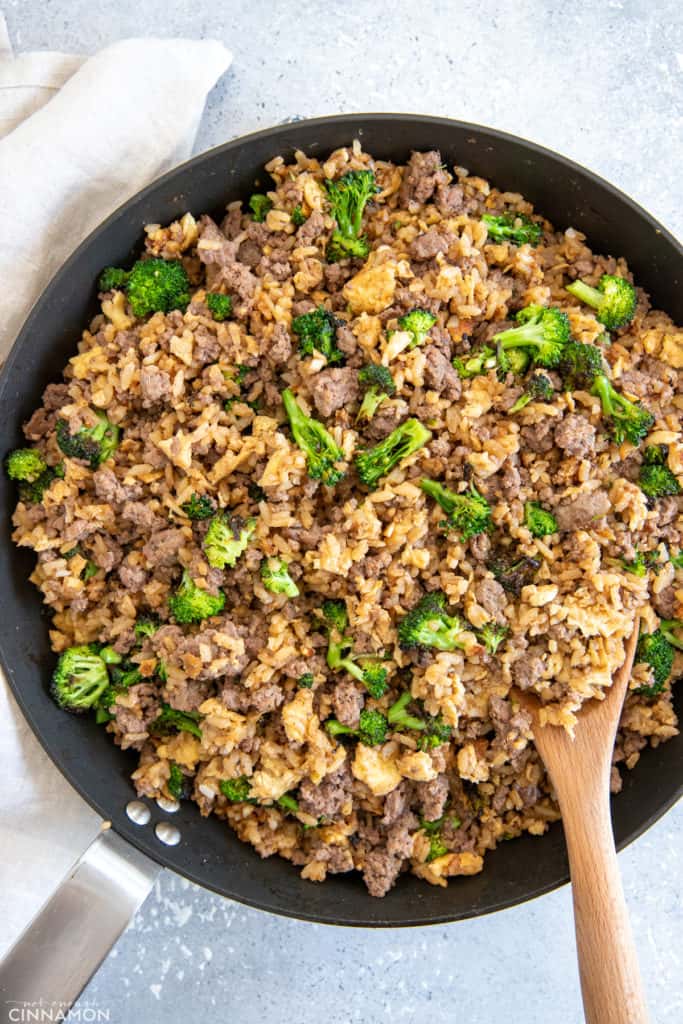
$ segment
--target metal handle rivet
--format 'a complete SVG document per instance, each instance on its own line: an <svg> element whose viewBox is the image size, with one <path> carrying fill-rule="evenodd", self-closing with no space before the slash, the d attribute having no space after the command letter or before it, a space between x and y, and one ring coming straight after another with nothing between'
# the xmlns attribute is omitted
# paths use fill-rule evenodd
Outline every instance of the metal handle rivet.
<svg viewBox="0 0 683 1024"><path fill-rule="evenodd" d="M148 806L141 801L137 800L132 800L127 804L125 809L128 817L135 824L141 826L148 824L151 817L151 812Z"/></svg>
<svg viewBox="0 0 683 1024"><path fill-rule="evenodd" d="M179 829L174 825L168 822L159 822L155 827L155 834L158 840L164 844L170 846L174 846L179 844L181 839L181 834Z"/></svg>
<svg viewBox="0 0 683 1024"><path fill-rule="evenodd" d="M167 813L175 813L180 809L180 804L178 800L166 798L164 796L157 798L156 802L159 807L160 808Z"/></svg>

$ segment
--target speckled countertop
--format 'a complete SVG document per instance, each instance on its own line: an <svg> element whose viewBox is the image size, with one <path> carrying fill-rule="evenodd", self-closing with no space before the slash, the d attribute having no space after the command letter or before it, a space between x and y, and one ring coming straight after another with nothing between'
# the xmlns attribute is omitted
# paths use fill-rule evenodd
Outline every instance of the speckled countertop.
<svg viewBox="0 0 683 1024"><path fill-rule="evenodd" d="M526 0L503 2L394 2L390 22L381 18L378 0L244 2L192 0L5 0L3 6L15 49L49 48L88 53L120 37L155 34L221 38L236 54L231 69L212 92L196 145L198 152L229 138L291 118L360 110L420 111L488 124L530 138L582 162L630 193L679 236L683 231L679 172L683 157L683 18L678 0L609 0L605 3ZM141 1020L151 1024L221 1018L243 1024L269 1019L300 1024L408 1020L478 1024L502 1012L506 1020L528 1024L577 1024L582 1020L568 889L494 916L450 926L390 932L351 931L278 919L218 898L167 872L78 1003L105 1011L112 1024ZM619 857L654 1019L663 1024L683 1020L680 951L683 935L680 856L683 816L680 805ZM28 739L22 742L27 771L43 776L43 816L58 804L64 837L64 820L85 839L97 824ZM11 900L19 864L3 864L3 947L34 908L29 899ZM45 845L45 857L66 861L69 845L35 827L22 836L26 843ZM19 793L1 825L18 840L24 820Z"/></svg>

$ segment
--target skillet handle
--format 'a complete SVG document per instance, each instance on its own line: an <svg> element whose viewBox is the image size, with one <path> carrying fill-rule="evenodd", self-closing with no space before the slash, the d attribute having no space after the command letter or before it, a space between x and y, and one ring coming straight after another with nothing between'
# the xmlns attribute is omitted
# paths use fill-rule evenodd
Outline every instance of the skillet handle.
<svg viewBox="0 0 683 1024"><path fill-rule="evenodd" d="M0 1003L50 1007L65 1015L108 953L150 891L160 870L158 865L109 829L100 833L18 939L0 963Z"/></svg>

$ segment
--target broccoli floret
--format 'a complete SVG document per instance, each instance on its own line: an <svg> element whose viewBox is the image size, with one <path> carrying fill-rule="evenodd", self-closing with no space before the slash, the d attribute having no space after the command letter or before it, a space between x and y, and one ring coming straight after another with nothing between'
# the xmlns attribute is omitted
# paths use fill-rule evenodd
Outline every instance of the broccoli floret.
<svg viewBox="0 0 683 1024"><path fill-rule="evenodd" d="M476 633L478 639L484 646L488 654L495 655L500 645L506 638L509 632L509 627L497 624L493 622L487 622Z"/></svg>
<svg viewBox="0 0 683 1024"><path fill-rule="evenodd" d="M668 496L676 496L681 493L681 487L676 477L667 465L668 449L663 445L650 445L645 450L639 476L639 486L648 499L650 504L661 498Z"/></svg>
<svg viewBox="0 0 683 1024"><path fill-rule="evenodd" d="M519 246L526 244L537 246L542 234L542 227L533 221L526 214L506 213L501 215L484 214L481 219L487 230L489 237L496 242L500 242L508 240Z"/></svg>
<svg viewBox="0 0 683 1024"><path fill-rule="evenodd" d="M661 619L659 628L666 640L674 647L679 650L683 650L683 636L679 636L677 631L683 629L683 620L675 619Z"/></svg>
<svg viewBox="0 0 683 1024"><path fill-rule="evenodd" d="M239 516L227 516L224 512L219 512L214 516L209 525L203 543L203 548L210 566L217 569L233 568L239 558L246 549L255 530L257 521L254 517L245 519Z"/></svg>
<svg viewBox="0 0 683 1024"><path fill-rule="evenodd" d="M287 564L283 559L276 557L262 559L260 567L260 574L264 587L272 593L279 594L292 598L299 596L300 591L296 584L289 574Z"/></svg>
<svg viewBox="0 0 683 1024"><path fill-rule="evenodd" d="M603 373L603 360L601 350L594 345L579 343L571 340L565 345L557 367L566 391L589 390L593 386L596 376Z"/></svg>
<svg viewBox="0 0 683 1024"><path fill-rule="evenodd" d="M215 503L213 499L207 495L201 495L194 493L189 500L181 505L182 510L189 519L194 520L203 520L212 517L215 512Z"/></svg>
<svg viewBox="0 0 683 1024"><path fill-rule="evenodd" d="M314 674L310 672L301 675L297 681L298 688L311 689L314 684Z"/></svg>
<svg viewBox="0 0 683 1024"><path fill-rule="evenodd" d="M347 258L356 258L365 259L369 251L368 241L361 233L363 212L368 201L379 190L372 171L350 171L335 181L327 180L325 184L332 214L337 224L327 247L326 257L329 262L335 262Z"/></svg>
<svg viewBox="0 0 683 1024"><path fill-rule="evenodd" d="M520 326L496 334L492 339L497 345L497 361L502 370L506 370L508 366L507 352L516 348L522 348L537 365L547 368L553 368L558 365L564 347L569 339L569 321L567 316L557 308L531 305L517 313L516 318Z"/></svg>
<svg viewBox="0 0 683 1024"><path fill-rule="evenodd" d="M341 635L345 632L348 625L348 615L346 610L346 606L343 600L335 599L329 599L324 602L322 606L323 615L326 622L326 629L336 629Z"/></svg>
<svg viewBox="0 0 683 1024"><path fill-rule="evenodd" d="M601 400L603 416L610 419L613 438L618 445L627 440L636 447L643 440L655 422L654 416L639 402L631 402L618 392L614 388L605 374L598 374L590 392Z"/></svg>
<svg viewBox="0 0 683 1024"><path fill-rule="evenodd" d="M516 595L521 592L522 587L531 583L537 570L540 566L540 560L529 556L515 557L511 552L505 552L488 563L487 567L505 590Z"/></svg>
<svg viewBox="0 0 683 1024"><path fill-rule="evenodd" d="M526 501L524 509L524 525L531 532L532 536L538 538L553 534L558 532L558 526L557 521L551 513L543 508L539 503L531 501Z"/></svg>
<svg viewBox="0 0 683 1024"><path fill-rule="evenodd" d="M276 805L287 812L296 813L299 811L299 803L293 795L289 793L285 793L275 801Z"/></svg>
<svg viewBox="0 0 683 1024"><path fill-rule="evenodd" d="M120 290L126 287L129 277L129 272L121 268L111 266L104 269L101 273L98 283L99 292L107 292L113 290Z"/></svg>
<svg viewBox="0 0 683 1024"><path fill-rule="evenodd" d="M408 712L407 707L414 700L410 691L405 691L387 711L387 720L389 725L397 729L406 729L423 730L427 727L424 720Z"/></svg>
<svg viewBox="0 0 683 1024"><path fill-rule="evenodd" d="M636 663L644 663L650 668L653 683L648 686L639 687L637 692L649 696L655 696L662 692L672 671L674 659L674 648L661 627L650 634L641 634L638 641L635 658Z"/></svg>
<svg viewBox="0 0 683 1024"><path fill-rule="evenodd" d="M89 463L91 469L95 470L100 465L111 457L118 446L120 433L119 427L110 422L104 413L98 412L96 425L89 427L82 427L72 435L69 430L68 422L63 419L58 419L56 426L57 443L62 452L68 457L84 460Z"/></svg>
<svg viewBox="0 0 683 1024"><path fill-rule="evenodd" d="M335 737L342 735L355 736L363 745L374 746L384 743L386 739L388 728L387 720L381 712L374 710L360 712L359 729L353 729L344 725L334 718L325 721L325 728L330 736Z"/></svg>
<svg viewBox="0 0 683 1024"><path fill-rule="evenodd" d="M306 222L307 218L303 212L301 204L297 204L292 211L291 216L291 220L294 225L298 228Z"/></svg>
<svg viewBox="0 0 683 1024"><path fill-rule="evenodd" d="M202 716L197 712L186 712L177 710L166 704L162 704L161 710L159 714L149 727L150 731L156 734L163 734L172 730L183 731L187 732L201 740L202 734L199 724Z"/></svg>
<svg viewBox="0 0 683 1024"><path fill-rule="evenodd" d="M99 567L95 563L90 560L88 560L84 568L81 573L81 579L85 582L94 577L99 571Z"/></svg>
<svg viewBox="0 0 683 1024"><path fill-rule="evenodd" d="M596 310L596 318L609 330L616 330L629 324L634 317L637 301L635 289L628 281L618 276L606 274L602 276L596 289L578 280L567 286L567 291L577 298Z"/></svg>
<svg viewBox="0 0 683 1024"><path fill-rule="evenodd" d="M230 802L241 803L257 803L250 795L251 789L249 780L245 775L237 778L221 780L219 784L219 788L221 792Z"/></svg>
<svg viewBox="0 0 683 1024"><path fill-rule="evenodd" d="M302 356L312 356L316 350L326 358L328 364L344 363L344 354L337 348L336 339L337 327L343 323L322 305L316 309L294 318L291 325L293 332L299 336L299 351Z"/></svg>
<svg viewBox="0 0 683 1024"><path fill-rule="evenodd" d="M273 203L265 194L254 193L251 196L248 204L252 212L254 221L260 223L264 222L268 212L272 209Z"/></svg>
<svg viewBox="0 0 683 1024"><path fill-rule="evenodd" d="M146 617L142 617L137 619L134 625L134 633L137 640L141 641L148 637L151 637L159 629L159 622L156 618Z"/></svg>
<svg viewBox="0 0 683 1024"><path fill-rule="evenodd" d="M130 660L116 664L111 667L111 677L113 685L118 692L126 690L140 682L142 678L140 667Z"/></svg>
<svg viewBox="0 0 683 1024"><path fill-rule="evenodd" d="M623 559L620 560L621 567L626 571L638 577L644 578L650 569L657 571L659 553L657 549L645 552L642 552L636 548L635 558L630 561Z"/></svg>
<svg viewBox="0 0 683 1024"><path fill-rule="evenodd" d="M386 398L395 395L396 387L390 372L386 366L372 363L364 366L358 372L358 379L361 390L364 395L357 417L358 421L367 421L371 420L377 409Z"/></svg>
<svg viewBox="0 0 683 1024"><path fill-rule="evenodd" d="M381 478L389 473L398 464L425 445L431 438L431 432L416 419L411 418L405 421L396 428L382 441L372 449L361 451L355 455L355 464L360 480L370 488L374 489Z"/></svg>
<svg viewBox="0 0 683 1024"><path fill-rule="evenodd" d="M175 799L181 799L185 784L185 777L179 765L174 762L170 764L169 774L169 778L167 782L167 788L170 795Z"/></svg>
<svg viewBox="0 0 683 1024"><path fill-rule="evenodd" d="M421 818L420 823L421 828L429 840L430 848L426 860L427 864L428 863L450 852L448 848L443 841L442 835L442 831L445 825L449 823L453 831L461 827L461 821L455 814L444 814L441 818L431 821Z"/></svg>
<svg viewBox="0 0 683 1024"><path fill-rule="evenodd" d="M453 492L438 482L430 479L421 479L420 484L421 489L436 501L448 517L439 524L449 530L456 530L463 542L491 528L491 508L487 501L471 483L469 491L462 493Z"/></svg>
<svg viewBox="0 0 683 1024"><path fill-rule="evenodd" d="M170 612L177 622L181 624L198 622L220 613L225 605L225 595L221 590L215 596L196 586L187 570L184 570L181 582L175 592L167 599Z"/></svg>
<svg viewBox="0 0 683 1024"><path fill-rule="evenodd" d="M297 445L307 455L307 472L312 479L318 479L328 486L333 486L343 478L346 473L335 465L343 460L344 454L325 427L318 421L305 415L288 387L282 394L283 403L287 414L294 439Z"/></svg>
<svg viewBox="0 0 683 1024"><path fill-rule="evenodd" d="M146 260L137 261L131 269L126 286L128 301L135 316L139 318L158 311L166 313L176 309L184 310L190 301L190 286L187 274L180 260L164 260L157 257Z"/></svg>
<svg viewBox="0 0 683 1024"><path fill-rule="evenodd" d="M424 309L420 308L416 308L398 318L398 327L403 331L407 332L411 335L412 340L408 348L412 349L422 344L425 340L430 330L435 324L437 319L435 315Z"/></svg>
<svg viewBox="0 0 683 1024"><path fill-rule="evenodd" d="M14 451L7 457L5 465L8 476L18 483L19 496L20 500L26 503L39 503L42 499L44 492L57 476L63 476L63 470L61 466L55 468L48 466L39 451L35 449L19 449Z"/></svg>
<svg viewBox="0 0 683 1024"><path fill-rule="evenodd" d="M525 386L524 391L509 410L511 415L518 412L532 402L538 401L547 403L553 399L554 392L553 386L550 380L545 374L539 373L535 373L530 377Z"/></svg>
<svg viewBox="0 0 683 1024"><path fill-rule="evenodd" d="M344 602L337 600L330 600L323 603L323 614L325 618L328 637L327 665L334 671L346 671L365 686L370 695L378 699L387 691L387 671L378 660L369 655L353 655L352 650L352 639L345 635L348 619Z"/></svg>
<svg viewBox="0 0 683 1024"><path fill-rule="evenodd" d="M496 350L488 346L487 345L464 358L460 357L455 357L452 361L453 365L461 379L470 379L486 373L496 366Z"/></svg>
<svg viewBox="0 0 683 1024"><path fill-rule="evenodd" d="M683 569L683 550L675 554L671 554L670 561L675 570Z"/></svg>
<svg viewBox="0 0 683 1024"><path fill-rule="evenodd" d="M221 293L211 292L206 293L206 304L214 320L220 322L224 321L232 315L233 309L233 304L232 297Z"/></svg>
<svg viewBox="0 0 683 1024"><path fill-rule="evenodd" d="M397 629L399 642L401 649L420 648L432 648L443 651L451 651L457 648L464 649L465 641L460 637L467 627L458 616L449 616L446 611L446 598L442 592L430 592L422 598L400 622Z"/></svg>
<svg viewBox="0 0 683 1024"><path fill-rule="evenodd" d="M60 707L71 712L80 713L93 707L98 701L109 684L109 677L106 663L92 645L82 645L69 648L61 654L52 677L51 691L54 699Z"/></svg>
<svg viewBox="0 0 683 1024"><path fill-rule="evenodd" d="M6 472L10 479L21 482L34 483L46 472L48 466L40 452L36 449L27 448L11 451L6 460Z"/></svg>

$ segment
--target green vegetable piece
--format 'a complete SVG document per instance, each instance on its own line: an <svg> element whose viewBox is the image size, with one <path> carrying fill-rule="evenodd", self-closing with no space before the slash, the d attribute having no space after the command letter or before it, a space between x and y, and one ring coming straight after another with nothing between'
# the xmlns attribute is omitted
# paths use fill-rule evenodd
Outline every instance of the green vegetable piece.
<svg viewBox="0 0 683 1024"><path fill-rule="evenodd" d="M356 258L365 259L369 251L369 245L366 238L362 235L362 216L367 203L379 189L372 171L350 171L335 181L327 180L325 184L332 215L336 222L336 227L328 244L326 255L328 262L335 262L347 258Z"/></svg>
<svg viewBox="0 0 683 1024"><path fill-rule="evenodd" d="M262 559L260 567L260 576L265 588L275 594L281 594L291 598L299 596L300 591L296 584L289 574L287 564L283 559L275 557Z"/></svg>
<svg viewBox="0 0 683 1024"><path fill-rule="evenodd" d="M567 291L580 300L596 310L596 317L610 332L628 325L634 317L637 303L635 288L625 279L615 275L604 274L601 278L596 289L578 280L567 286Z"/></svg>
<svg viewBox="0 0 683 1024"><path fill-rule="evenodd" d="M372 363L364 366L358 371L358 379L363 398L357 417L357 421L370 421L381 404L386 398L395 395L396 387L388 368L382 365Z"/></svg>
<svg viewBox="0 0 683 1024"><path fill-rule="evenodd" d="M446 599L444 593L433 591L424 596L398 624L398 637L401 648L437 649L443 651L451 651L457 649L464 649L465 643L462 636L467 627L458 616L448 615L446 611Z"/></svg>
<svg viewBox="0 0 683 1024"><path fill-rule="evenodd" d="M57 420L56 427L57 443L62 452L68 457L82 460L88 463L91 469L95 470L103 463L112 457L119 443L120 431L119 427L109 421L105 414L101 412L96 412L97 421L94 426L81 428L72 434L69 429L67 421L61 418Z"/></svg>
<svg viewBox="0 0 683 1024"><path fill-rule="evenodd" d="M355 456L355 463L358 475L362 483L372 489L376 488L381 478L389 473L401 462L424 446L431 439L432 433L416 419L410 419L405 421L396 428L382 441L372 449L361 451Z"/></svg>
<svg viewBox="0 0 683 1024"><path fill-rule="evenodd" d="M486 226L489 237L495 242L511 241L518 246L528 244L534 247L538 245L542 234L542 227L533 221L526 215L509 212L501 215L485 214L481 217L482 223Z"/></svg>
<svg viewBox="0 0 683 1024"><path fill-rule="evenodd" d="M228 516L222 512L218 512L212 519L205 536L203 544L203 548L210 566L220 569L234 568L240 556L244 553L255 530L257 521L254 517L244 519L239 516Z"/></svg>
<svg viewBox="0 0 683 1024"><path fill-rule="evenodd" d="M254 193L249 200L249 206L252 212L254 221L260 223L264 222L268 212L272 209L273 203L266 194Z"/></svg>
<svg viewBox="0 0 683 1024"><path fill-rule="evenodd" d="M420 308L416 308L398 318L398 327L402 330L407 332L411 335L412 340L408 348L412 349L421 345L425 340L429 332L436 322L436 316L427 310Z"/></svg>
<svg viewBox="0 0 683 1024"><path fill-rule="evenodd" d="M94 707L109 684L109 677L106 664L93 645L80 645L69 648L61 654L52 677L51 692L55 701L62 709L75 713L80 713Z"/></svg>
<svg viewBox="0 0 683 1024"><path fill-rule="evenodd" d="M306 455L308 473L311 478L319 480L328 486L333 486L341 480L346 473L335 465L343 460L344 454L331 435L319 421L305 415L290 389L285 389L281 395L295 442Z"/></svg>
<svg viewBox="0 0 683 1024"><path fill-rule="evenodd" d="M453 492L437 481L424 478L420 481L420 488L438 503L448 517L440 523L443 528L456 531L463 542L492 528L492 509L486 500L471 483L469 490L463 493Z"/></svg>
<svg viewBox="0 0 683 1024"><path fill-rule="evenodd" d="M180 583L174 594L168 598L169 611L178 624L195 623L219 614L225 605L225 595L221 590L215 596L196 586L186 568Z"/></svg>
<svg viewBox="0 0 683 1024"><path fill-rule="evenodd" d="M558 526L557 521L553 515L536 502L529 501L525 503L524 512L524 524L534 537L538 538L554 534L558 532Z"/></svg>
<svg viewBox="0 0 683 1024"><path fill-rule="evenodd" d="M212 292L208 292L206 296L206 304L213 318L217 322L223 322L231 316L233 311L233 302L232 297L221 293Z"/></svg>

